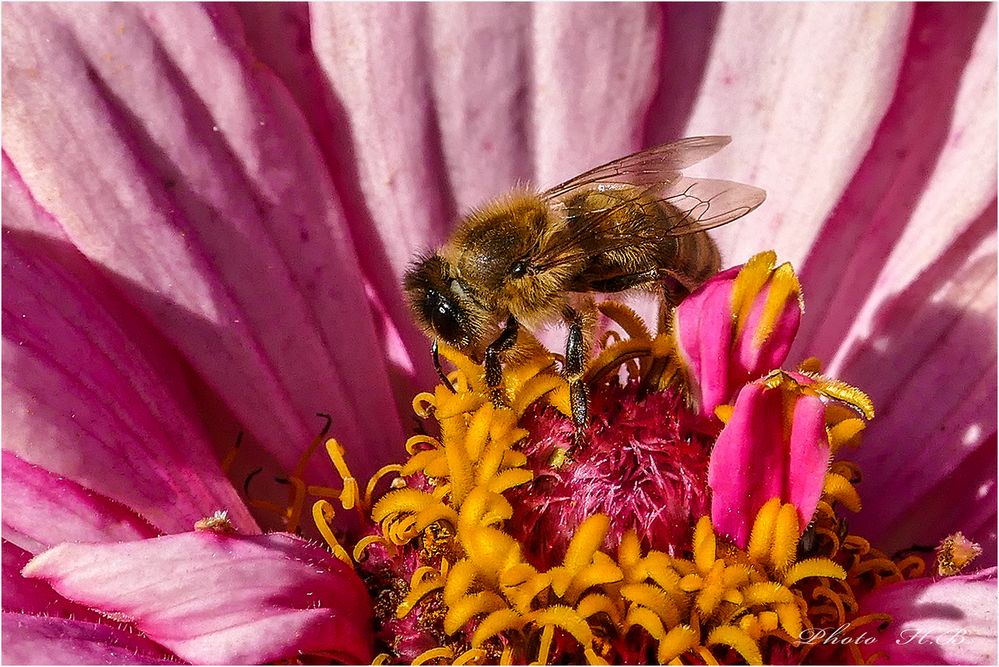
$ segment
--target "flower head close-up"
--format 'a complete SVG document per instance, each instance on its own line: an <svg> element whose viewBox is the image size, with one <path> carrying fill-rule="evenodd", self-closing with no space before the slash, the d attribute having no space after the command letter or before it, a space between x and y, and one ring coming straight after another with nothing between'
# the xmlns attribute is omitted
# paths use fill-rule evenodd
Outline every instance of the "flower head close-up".
<svg viewBox="0 0 999 667"><path fill-rule="evenodd" d="M996 6L984 3L480 4L436 3L14 3L2 12L3 156L2 660L7 664L995 664L997 652L997 257Z"/></svg>

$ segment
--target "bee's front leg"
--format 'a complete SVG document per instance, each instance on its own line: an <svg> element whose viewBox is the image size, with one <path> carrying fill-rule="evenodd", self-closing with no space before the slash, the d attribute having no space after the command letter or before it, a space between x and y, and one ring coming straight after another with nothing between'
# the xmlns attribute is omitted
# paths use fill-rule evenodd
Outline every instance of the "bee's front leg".
<svg viewBox="0 0 999 667"><path fill-rule="evenodd" d="M504 406L506 402L499 388L502 381L502 366L500 360L500 354L512 348L516 341L519 326L516 319L511 314L507 320L503 330L497 338L486 348L484 357L485 375L486 382L491 391L492 399L495 406L500 407Z"/></svg>

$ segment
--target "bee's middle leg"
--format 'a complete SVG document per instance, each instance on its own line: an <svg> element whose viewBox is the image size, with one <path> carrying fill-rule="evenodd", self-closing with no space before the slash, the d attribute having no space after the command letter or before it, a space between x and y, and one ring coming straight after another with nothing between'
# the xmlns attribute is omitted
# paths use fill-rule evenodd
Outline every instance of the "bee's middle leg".
<svg viewBox="0 0 999 667"><path fill-rule="evenodd" d="M484 357L485 375L486 382L491 392L493 403L498 407L505 405L505 401L499 388L502 381L502 367L500 359L500 354L512 348L516 341L519 326L517 320L511 315L507 320L503 330L497 338L486 348Z"/></svg>

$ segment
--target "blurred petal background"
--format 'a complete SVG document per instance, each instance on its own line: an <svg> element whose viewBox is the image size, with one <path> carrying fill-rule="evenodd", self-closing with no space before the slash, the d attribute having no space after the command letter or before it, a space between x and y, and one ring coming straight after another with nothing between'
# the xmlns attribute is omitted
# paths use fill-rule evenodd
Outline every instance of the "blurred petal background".
<svg viewBox="0 0 999 667"><path fill-rule="evenodd" d="M858 452L866 510L851 525L886 550L935 542L957 529L983 544L982 567L996 563L996 16L990 4L363 4L139 4L7 5L3 13L3 538L29 554L61 541L122 538L102 523L65 519L61 535L38 534L38 508L59 515L60 480L162 533L179 532L223 506L246 533L258 530L237 491L250 468L287 472L318 429L317 412L326 412L359 477L396 458L412 425L409 398L434 382L426 343L405 310L398 285L410 256L440 243L461 213L523 181L543 187L633 150L692 134L731 134L733 145L692 172L765 187L769 200L752 216L715 234L730 265L770 247L799 270L807 309L790 362L818 354L831 374L870 392L879 413ZM218 464L241 431L247 434L228 478ZM333 478L322 463L309 472L317 483Z"/></svg>

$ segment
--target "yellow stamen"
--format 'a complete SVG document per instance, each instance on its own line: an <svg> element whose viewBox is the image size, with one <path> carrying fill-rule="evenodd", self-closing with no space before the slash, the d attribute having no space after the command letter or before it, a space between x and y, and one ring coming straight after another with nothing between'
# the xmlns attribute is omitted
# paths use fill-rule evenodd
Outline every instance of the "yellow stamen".
<svg viewBox="0 0 999 667"><path fill-rule="evenodd" d="M660 619L666 627L672 628L680 623L679 611L673 603L661 589L649 584L627 584L621 587L621 594L625 599L650 610Z"/></svg>
<svg viewBox="0 0 999 667"><path fill-rule="evenodd" d="M330 524L335 515L333 506L327 500L320 500L313 504L312 513L313 519L322 536L332 551L335 557L353 567L353 562L347 552L339 543L332 531Z"/></svg>
<svg viewBox="0 0 999 667"><path fill-rule="evenodd" d="M444 629L447 634L453 634L475 616L482 614L490 614L507 608L506 604L502 598L494 593L487 591L483 591L475 594L466 596L451 604L444 621Z"/></svg>
<svg viewBox="0 0 999 667"><path fill-rule="evenodd" d="M706 643L709 646L720 644L728 646L737 652L751 665L762 665L763 661L762 656L756 642L741 629L735 626L728 625L714 628L708 635Z"/></svg>
<svg viewBox="0 0 999 667"><path fill-rule="evenodd" d="M766 298L763 311L753 337L754 346L761 347L773 331L779 316L784 309L788 300L792 297L798 298L799 308L803 309L800 284L790 264L784 263L776 268L770 276L770 285Z"/></svg>
<svg viewBox="0 0 999 667"><path fill-rule="evenodd" d="M715 560L716 548L716 541L711 522L709 517L705 516L699 519L694 530L693 543L694 562L701 573L707 573L711 568Z"/></svg>
<svg viewBox="0 0 999 667"><path fill-rule="evenodd" d="M812 558L798 562L789 569L783 579L785 585L791 586L805 578L812 577L826 577L836 579L845 579L847 575L845 570L838 564L828 559L822 558Z"/></svg>
<svg viewBox="0 0 999 667"><path fill-rule="evenodd" d="M770 552L777 520L781 507L780 499L775 497L766 502L758 512L751 533L747 549L751 558L758 562L764 562Z"/></svg>
<svg viewBox="0 0 999 667"><path fill-rule="evenodd" d="M527 616L528 620L534 624L540 626L553 625L565 630L582 646L590 646L592 642L592 632L588 624L570 606L556 605L533 612Z"/></svg>
<svg viewBox="0 0 999 667"><path fill-rule="evenodd" d="M482 661L488 656L487 652L481 649L468 649L455 659L453 663L455 665L482 664Z"/></svg>
<svg viewBox="0 0 999 667"><path fill-rule="evenodd" d="M302 511L304 506L306 490L304 482L300 477L292 476L288 480L292 487L292 495L287 512L286 526L286 530L292 533L296 532L299 526Z"/></svg>
<svg viewBox="0 0 999 667"><path fill-rule="evenodd" d="M764 251L751 258L738 273L732 285L731 300L732 315L737 326L736 334L740 334L747 321L757 296L766 283L776 262L776 253L772 251Z"/></svg>
<svg viewBox="0 0 999 667"><path fill-rule="evenodd" d="M471 644L473 648L478 648L487 640L500 633L508 630L519 629L522 624L522 617L515 611L511 609L501 609L491 613L482 620L476 628L471 640Z"/></svg>
<svg viewBox="0 0 999 667"><path fill-rule="evenodd" d="M785 570L794 562L796 554L799 534L799 526L797 508L792 504L783 504L778 513L774 533L770 557L773 565L777 570Z"/></svg>
<svg viewBox="0 0 999 667"><path fill-rule="evenodd" d="M417 666L425 664L433 660L443 660L449 662L453 657L453 650L448 647L439 647L437 648L429 649L421 654L411 663L413 666Z"/></svg>
<svg viewBox="0 0 999 667"><path fill-rule="evenodd" d="M861 503L859 495L851 482L846 478L841 475L831 472L826 475L823 488L823 493L827 496L829 500L835 500L841 502L846 508L852 512L859 512L861 509Z"/></svg>
<svg viewBox="0 0 999 667"><path fill-rule="evenodd" d="M698 638L697 634L688 626L678 626L673 628L660 640L657 653L657 658L660 664L665 664L677 658L682 654L692 649L696 646Z"/></svg>
<svg viewBox="0 0 999 667"><path fill-rule="evenodd" d="M964 536L960 531L945 538L936 549L938 572L941 576L951 576L959 573L983 552L981 547Z"/></svg>
<svg viewBox="0 0 999 667"><path fill-rule="evenodd" d="M554 634L554 626L548 625L543 628L540 643L538 654L537 664L546 665L548 664L550 650Z"/></svg>

